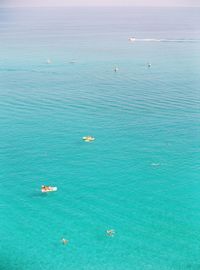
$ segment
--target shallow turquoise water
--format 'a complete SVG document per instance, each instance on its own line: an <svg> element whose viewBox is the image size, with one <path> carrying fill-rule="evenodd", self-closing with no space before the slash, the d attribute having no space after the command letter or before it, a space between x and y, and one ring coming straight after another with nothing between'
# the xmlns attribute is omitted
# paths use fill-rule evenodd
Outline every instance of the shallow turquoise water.
<svg viewBox="0 0 200 270"><path fill-rule="evenodd" d="M58 270L62 269L107 270L146 270L190 269L195 270L200 268L199 250L200 234L200 188L199 181L200 119L199 70L200 34L198 26L199 10L188 9L161 10L153 9L119 10L104 9L100 11L95 9L49 10L2 10L0 54L0 158L1 162L0 173L1 177L0 186L0 270ZM44 195L39 192L42 184L58 186L58 192ZM129 43L127 38L136 34L138 39L153 38L158 40ZM90 134L96 138L94 143L89 144L82 142L81 137ZM105 237L105 231L111 228L117 230L114 238ZM64 237L70 241L65 247L59 241ZM115 66L119 66L119 73L112 72ZM48 58L52 59L52 65L45 64ZM152 63L152 68L147 68L148 60ZM76 64L70 64L70 60L76 60Z"/></svg>

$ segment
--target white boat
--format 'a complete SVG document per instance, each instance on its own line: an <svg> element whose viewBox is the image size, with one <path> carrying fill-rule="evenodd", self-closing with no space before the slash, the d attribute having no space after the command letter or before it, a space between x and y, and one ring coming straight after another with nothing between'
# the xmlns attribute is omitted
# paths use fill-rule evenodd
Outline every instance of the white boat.
<svg viewBox="0 0 200 270"><path fill-rule="evenodd" d="M47 59L46 63L49 64L51 64L53 62L49 59Z"/></svg>
<svg viewBox="0 0 200 270"><path fill-rule="evenodd" d="M136 40L136 38L134 37L129 37L129 39L127 39L131 42L137 41Z"/></svg>

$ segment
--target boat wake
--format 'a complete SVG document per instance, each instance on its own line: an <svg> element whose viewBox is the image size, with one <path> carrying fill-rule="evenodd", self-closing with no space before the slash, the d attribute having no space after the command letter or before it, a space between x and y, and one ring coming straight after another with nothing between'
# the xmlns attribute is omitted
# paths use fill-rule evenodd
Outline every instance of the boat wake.
<svg viewBox="0 0 200 270"><path fill-rule="evenodd" d="M135 40L133 41L138 42L196 42L200 41L200 40L194 39L164 39L148 38L135 38Z"/></svg>

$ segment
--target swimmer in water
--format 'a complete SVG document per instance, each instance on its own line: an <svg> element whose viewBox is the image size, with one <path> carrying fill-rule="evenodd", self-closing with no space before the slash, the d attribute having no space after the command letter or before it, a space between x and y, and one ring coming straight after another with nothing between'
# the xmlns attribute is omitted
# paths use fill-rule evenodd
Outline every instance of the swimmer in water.
<svg viewBox="0 0 200 270"><path fill-rule="evenodd" d="M160 163L151 163L151 166L157 167L155 166L160 166Z"/></svg>
<svg viewBox="0 0 200 270"><path fill-rule="evenodd" d="M84 136L82 139L86 142L91 142L95 140L95 138L91 136Z"/></svg>
<svg viewBox="0 0 200 270"><path fill-rule="evenodd" d="M50 189L48 186L42 185L42 187L41 187L43 191L49 191Z"/></svg>
<svg viewBox="0 0 200 270"><path fill-rule="evenodd" d="M114 237L115 233L116 232L112 229L106 231L107 236L112 237Z"/></svg>
<svg viewBox="0 0 200 270"><path fill-rule="evenodd" d="M64 238L61 240L61 241L63 245L69 244L67 243L70 241Z"/></svg>

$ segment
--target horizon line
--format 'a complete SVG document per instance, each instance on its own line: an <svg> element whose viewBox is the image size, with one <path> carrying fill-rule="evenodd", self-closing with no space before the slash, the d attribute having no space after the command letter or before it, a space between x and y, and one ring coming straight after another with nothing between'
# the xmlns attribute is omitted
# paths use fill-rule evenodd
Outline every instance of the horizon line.
<svg viewBox="0 0 200 270"><path fill-rule="evenodd" d="M167 6L163 6L155 5L157 6L151 5L152 6L142 5L117 5L115 6L111 5L107 6L97 5L68 5L70 6L65 5L51 6L53 5L48 6L44 5L45 6L21 6L9 5L7 6L0 6L0 8L92 8L96 7L101 8L135 8L139 7L146 8L200 8L200 6L194 6L196 5L188 6L184 5L186 6L174 5L170 6L166 5Z"/></svg>

